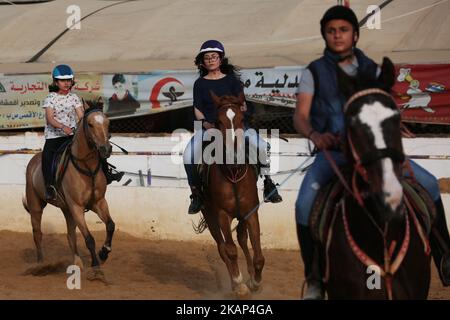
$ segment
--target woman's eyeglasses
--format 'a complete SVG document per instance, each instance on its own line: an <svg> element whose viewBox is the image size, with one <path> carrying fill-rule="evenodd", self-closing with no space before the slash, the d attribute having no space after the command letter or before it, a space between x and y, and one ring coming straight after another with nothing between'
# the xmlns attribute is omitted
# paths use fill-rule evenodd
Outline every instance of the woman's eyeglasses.
<svg viewBox="0 0 450 320"><path fill-rule="evenodd" d="M204 59L205 62L217 62L215 61L219 60L220 56L219 55L215 55L213 56L205 56Z"/></svg>

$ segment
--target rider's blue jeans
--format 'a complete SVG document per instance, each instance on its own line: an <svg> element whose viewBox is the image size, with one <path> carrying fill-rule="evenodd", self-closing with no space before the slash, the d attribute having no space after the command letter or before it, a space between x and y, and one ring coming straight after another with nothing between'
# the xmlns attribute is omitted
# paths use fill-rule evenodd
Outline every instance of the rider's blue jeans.
<svg viewBox="0 0 450 320"><path fill-rule="evenodd" d="M183 160L188 182L190 186L199 186L200 178L196 169L195 168L197 164L204 163L205 159L203 159L202 148L202 137L206 140L209 139L208 134L208 130L197 130L187 145L183 154ZM244 135L249 144L250 149L255 150L255 153L258 157L257 161L264 166L260 169L262 174L269 174L270 157L269 152L270 148L270 144L263 139L261 137L254 129L246 129Z"/></svg>
<svg viewBox="0 0 450 320"><path fill-rule="evenodd" d="M322 152L318 152L312 165L308 170L302 182L297 198L295 206L296 222L299 224L306 226L309 224L309 218L314 201L321 187L325 186L332 179L335 174L331 166ZM439 187L437 179L430 173L422 167L410 159L408 159L411 165L415 178L430 194L435 203L440 197ZM338 166L343 166L346 162L342 153L337 151L329 151ZM409 177L409 172L405 175Z"/></svg>

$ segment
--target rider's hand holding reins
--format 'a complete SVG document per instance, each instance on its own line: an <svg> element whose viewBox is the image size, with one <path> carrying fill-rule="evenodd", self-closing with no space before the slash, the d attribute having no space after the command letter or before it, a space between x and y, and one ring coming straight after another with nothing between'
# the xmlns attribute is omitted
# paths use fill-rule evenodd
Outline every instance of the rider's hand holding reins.
<svg viewBox="0 0 450 320"><path fill-rule="evenodd" d="M64 126L60 129L67 135L72 135L73 133L73 132L72 128L65 126Z"/></svg>
<svg viewBox="0 0 450 320"><path fill-rule="evenodd" d="M207 130L215 127L215 125L206 121L203 122L203 127Z"/></svg>
<svg viewBox="0 0 450 320"><path fill-rule="evenodd" d="M324 133L320 133L316 131L314 131L309 137L316 147L321 150L328 149L338 146L340 141L338 137L328 132Z"/></svg>

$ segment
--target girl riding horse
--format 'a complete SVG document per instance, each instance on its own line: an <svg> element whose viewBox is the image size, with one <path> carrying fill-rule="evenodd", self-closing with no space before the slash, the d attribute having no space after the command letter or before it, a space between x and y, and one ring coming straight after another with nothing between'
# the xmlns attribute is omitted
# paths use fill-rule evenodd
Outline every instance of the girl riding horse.
<svg viewBox="0 0 450 320"><path fill-rule="evenodd" d="M238 79L236 68L232 65L228 63L228 58L225 57L225 50L222 44L216 40L209 40L203 43L197 56L196 55L195 63L198 68L201 76L195 81L193 90L194 108L194 112L196 120L201 123L201 128L197 131L188 144L184 152L184 163L189 185L192 192L188 214L194 214L201 210L203 206L203 201L201 193L200 179L197 172L196 165L202 162L202 145L204 138L208 133L208 129L214 128L217 117L217 108L214 104L210 92L212 92L218 96L229 95L239 96L243 91L242 85ZM268 143L261 138L254 130L246 130L245 135L252 147L258 150L264 150L260 154L258 161L260 162L261 170L261 174L265 174L264 187L264 195L266 200L275 203L283 200L278 193L276 188L269 175L270 168L269 147ZM242 110L246 111L245 102L242 106Z"/></svg>
<svg viewBox="0 0 450 320"><path fill-rule="evenodd" d="M44 198L48 201L56 199L57 192L54 185L52 167L55 155L61 146L72 139L77 123L83 116L84 111L81 99L76 94L71 92L71 90L75 83L74 74L70 66L62 64L55 67L52 72L53 83L49 87L49 93L44 102L42 107L44 108L46 121L45 130L45 143L42 156L42 168L44 176L46 189ZM106 161L102 161L102 167L109 183L113 181L120 181L124 173L114 173L109 169Z"/></svg>

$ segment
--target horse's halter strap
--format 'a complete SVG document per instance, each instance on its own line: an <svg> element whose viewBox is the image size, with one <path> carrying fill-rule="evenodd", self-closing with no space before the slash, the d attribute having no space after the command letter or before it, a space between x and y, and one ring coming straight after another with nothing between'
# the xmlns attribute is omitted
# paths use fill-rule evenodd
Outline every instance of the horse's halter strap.
<svg viewBox="0 0 450 320"><path fill-rule="evenodd" d="M385 96L390 98L393 102L394 101L391 95L389 94L385 91L381 89L377 88L371 88L369 89L363 90L356 93L351 96L348 100L344 107L344 113L346 112L350 104L351 104L356 100L362 97L372 94L381 94Z"/></svg>
<svg viewBox="0 0 450 320"><path fill-rule="evenodd" d="M240 166L236 166L232 168L229 168L231 167L225 165L226 171L226 173L224 169L223 173L227 180L231 182L232 184L236 184L245 178L246 175L248 171L248 167L246 164L244 167ZM223 105L222 106L221 104L220 109L224 108L233 107L233 106L239 109L240 110L238 105L235 103L228 103Z"/></svg>
<svg viewBox="0 0 450 320"><path fill-rule="evenodd" d="M88 115L94 112L101 111L98 109L92 109L85 113L83 117L83 132L85 136L89 148L94 149L96 148L95 144L88 130L87 117Z"/></svg>

